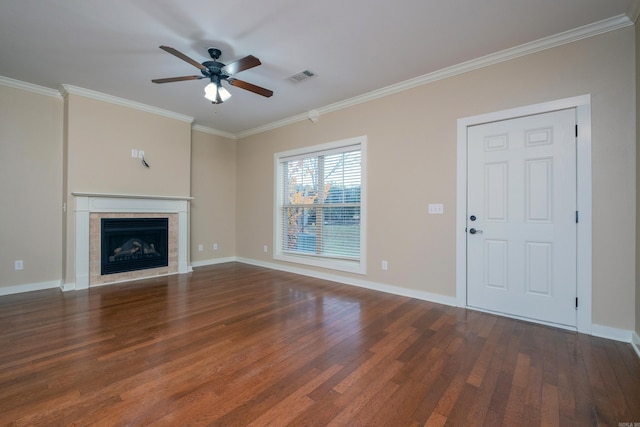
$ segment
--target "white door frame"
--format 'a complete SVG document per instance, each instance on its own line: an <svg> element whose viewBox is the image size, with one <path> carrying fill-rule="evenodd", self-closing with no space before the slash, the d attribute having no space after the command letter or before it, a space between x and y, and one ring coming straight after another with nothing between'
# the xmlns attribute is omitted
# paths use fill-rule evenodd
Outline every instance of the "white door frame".
<svg viewBox="0 0 640 427"><path fill-rule="evenodd" d="M456 302L459 307L467 307L467 249L466 245L467 203L467 128L471 126L571 108L575 108L578 128L577 149L577 208L579 212L579 222L577 228L577 295L579 302L577 313L577 331L591 335L592 323L592 177L591 154L591 95L583 95L538 104L458 119L457 124L457 202L456 225Z"/></svg>

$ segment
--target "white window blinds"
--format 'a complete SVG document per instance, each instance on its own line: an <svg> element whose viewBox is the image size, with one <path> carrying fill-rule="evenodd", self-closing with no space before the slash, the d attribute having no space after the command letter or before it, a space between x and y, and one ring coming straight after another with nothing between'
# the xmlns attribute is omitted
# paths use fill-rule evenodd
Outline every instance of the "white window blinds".
<svg viewBox="0 0 640 427"><path fill-rule="evenodd" d="M280 188L278 206L279 235L277 240L279 254L337 260L359 262L361 257L362 191L363 186L362 149L361 144L352 144L346 146L281 157L278 160L278 175Z"/></svg>

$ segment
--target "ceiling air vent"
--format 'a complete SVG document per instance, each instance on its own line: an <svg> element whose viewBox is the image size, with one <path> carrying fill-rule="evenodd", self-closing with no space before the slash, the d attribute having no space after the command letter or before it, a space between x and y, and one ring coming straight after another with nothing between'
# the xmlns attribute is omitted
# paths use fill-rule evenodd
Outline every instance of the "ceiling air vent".
<svg viewBox="0 0 640 427"><path fill-rule="evenodd" d="M304 70L289 77L288 80L295 82L301 82L314 76L315 74L312 72L308 70Z"/></svg>

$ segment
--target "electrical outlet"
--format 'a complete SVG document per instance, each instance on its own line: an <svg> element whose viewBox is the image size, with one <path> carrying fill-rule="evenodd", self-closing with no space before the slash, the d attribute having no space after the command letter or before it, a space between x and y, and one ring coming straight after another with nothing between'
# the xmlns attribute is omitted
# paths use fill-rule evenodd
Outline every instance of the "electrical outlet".
<svg viewBox="0 0 640 427"><path fill-rule="evenodd" d="M23 260L16 260L15 263L15 270L23 270L24 266L23 264Z"/></svg>
<svg viewBox="0 0 640 427"><path fill-rule="evenodd" d="M218 244L216 243L213 244L213 249L214 251L218 250Z"/></svg>
<svg viewBox="0 0 640 427"><path fill-rule="evenodd" d="M388 264L387 260L383 260L381 263L381 268L386 271L388 268Z"/></svg>
<svg viewBox="0 0 640 427"><path fill-rule="evenodd" d="M265 253L268 253L268 246L266 245L264 245L263 249Z"/></svg>
<svg viewBox="0 0 640 427"><path fill-rule="evenodd" d="M429 204L428 207L428 213L431 214L443 214L444 212L444 208L443 204Z"/></svg>
<svg viewBox="0 0 640 427"><path fill-rule="evenodd" d="M134 158L138 158L138 150L136 149L132 149L131 152L131 157Z"/></svg>
<svg viewBox="0 0 640 427"><path fill-rule="evenodd" d="M144 157L144 151L142 150L138 150L138 157L141 159L145 158Z"/></svg>
<svg viewBox="0 0 640 427"><path fill-rule="evenodd" d="M203 251L203 244L199 244L198 246L198 250L201 251Z"/></svg>

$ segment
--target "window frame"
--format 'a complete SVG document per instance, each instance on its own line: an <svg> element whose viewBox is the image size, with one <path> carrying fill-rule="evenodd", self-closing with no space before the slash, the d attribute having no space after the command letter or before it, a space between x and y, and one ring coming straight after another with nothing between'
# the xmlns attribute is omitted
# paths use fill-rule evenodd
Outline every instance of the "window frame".
<svg viewBox="0 0 640 427"><path fill-rule="evenodd" d="M366 225L367 221L366 196L366 153L367 137L362 135L357 137L280 152L274 154L274 180L273 255L275 260L360 274L366 274ZM284 223L283 218L283 204L284 179L281 164L288 159L296 157L312 156L327 153L333 150L341 150L348 147L356 147L360 149L361 158L360 215L360 255L358 259L345 259L328 257L314 254L302 254L287 252L283 250Z"/></svg>

